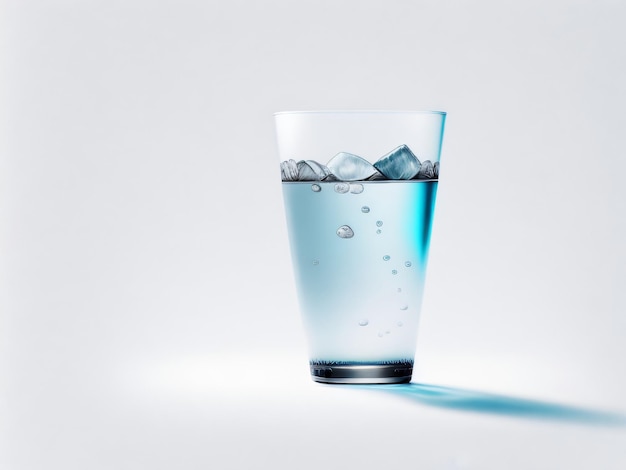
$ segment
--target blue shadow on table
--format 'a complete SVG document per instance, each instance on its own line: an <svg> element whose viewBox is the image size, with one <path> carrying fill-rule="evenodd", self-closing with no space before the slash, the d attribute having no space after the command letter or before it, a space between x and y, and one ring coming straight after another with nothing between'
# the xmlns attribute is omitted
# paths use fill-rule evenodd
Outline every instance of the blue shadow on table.
<svg viewBox="0 0 626 470"><path fill-rule="evenodd" d="M468 390L464 389L416 383L394 385L357 385L357 388L380 392L400 398L409 400L417 404L462 411L535 419L567 422L591 425L614 426L626 426L626 417L620 414L584 408L561 405L557 403L552 403Z"/></svg>

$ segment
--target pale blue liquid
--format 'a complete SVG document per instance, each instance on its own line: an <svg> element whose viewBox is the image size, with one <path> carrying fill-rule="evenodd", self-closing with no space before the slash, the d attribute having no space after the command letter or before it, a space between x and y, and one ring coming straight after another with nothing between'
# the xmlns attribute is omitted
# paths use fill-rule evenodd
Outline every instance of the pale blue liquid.
<svg viewBox="0 0 626 470"><path fill-rule="evenodd" d="M292 256L300 306L309 342L310 357L313 362L370 363L378 364L399 361L412 361L415 352L418 322L421 308L433 212L438 181L381 181L352 183L353 189L362 184L364 190L359 194L335 192L336 183L284 182L283 187ZM337 234L338 229L345 237L349 230L339 229L347 225L353 234L351 238L343 238ZM312 190L313 185L318 185L319 191Z"/></svg>

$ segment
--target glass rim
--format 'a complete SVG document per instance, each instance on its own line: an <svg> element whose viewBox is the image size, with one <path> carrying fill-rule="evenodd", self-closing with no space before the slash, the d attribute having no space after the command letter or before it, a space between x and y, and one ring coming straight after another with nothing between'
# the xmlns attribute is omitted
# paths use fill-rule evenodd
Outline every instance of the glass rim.
<svg viewBox="0 0 626 470"><path fill-rule="evenodd" d="M446 116L447 112L434 110L311 110L307 111L281 111L272 113L274 116L285 115L298 115L319 114L330 115L334 114L338 115L347 114L368 114L379 115L414 114L429 114Z"/></svg>

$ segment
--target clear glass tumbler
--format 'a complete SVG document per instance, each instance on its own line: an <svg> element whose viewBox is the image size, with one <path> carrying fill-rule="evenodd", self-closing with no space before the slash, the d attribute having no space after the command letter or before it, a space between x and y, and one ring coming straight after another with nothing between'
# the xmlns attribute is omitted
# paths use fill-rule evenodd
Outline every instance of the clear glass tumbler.
<svg viewBox="0 0 626 470"><path fill-rule="evenodd" d="M328 383L403 383L411 380L439 172L439 161L446 113L433 111L419 112L342 111L338 112L279 112L275 117L283 192L292 258L300 307L309 346L310 368L313 380Z"/></svg>

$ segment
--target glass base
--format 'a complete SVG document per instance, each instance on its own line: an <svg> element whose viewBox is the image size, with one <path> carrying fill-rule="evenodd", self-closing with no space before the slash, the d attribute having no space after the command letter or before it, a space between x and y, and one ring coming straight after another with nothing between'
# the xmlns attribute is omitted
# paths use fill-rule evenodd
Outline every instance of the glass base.
<svg viewBox="0 0 626 470"><path fill-rule="evenodd" d="M390 384L407 383L411 380L413 368L413 364L409 362L392 364L329 364L311 363L310 368L312 379L317 382L336 384Z"/></svg>

